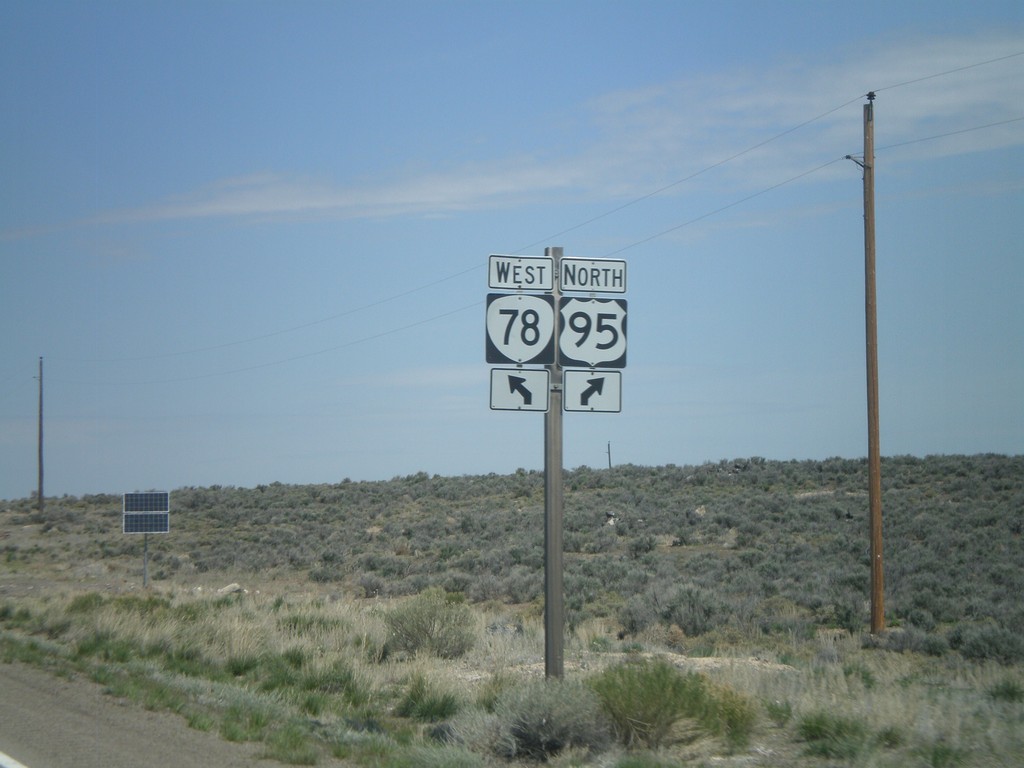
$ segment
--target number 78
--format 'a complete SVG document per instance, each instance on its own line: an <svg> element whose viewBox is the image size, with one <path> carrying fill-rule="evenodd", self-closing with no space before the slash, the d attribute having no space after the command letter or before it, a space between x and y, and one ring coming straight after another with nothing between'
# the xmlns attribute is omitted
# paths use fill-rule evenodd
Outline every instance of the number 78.
<svg viewBox="0 0 1024 768"><path fill-rule="evenodd" d="M521 312L517 309L501 309L498 314L509 317L504 334L504 344L508 346L517 318L521 318L521 328L519 332L519 336L522 343L528 346L534 346L541 340L540 321L540 314L535 309L526 309Z"/></svg>

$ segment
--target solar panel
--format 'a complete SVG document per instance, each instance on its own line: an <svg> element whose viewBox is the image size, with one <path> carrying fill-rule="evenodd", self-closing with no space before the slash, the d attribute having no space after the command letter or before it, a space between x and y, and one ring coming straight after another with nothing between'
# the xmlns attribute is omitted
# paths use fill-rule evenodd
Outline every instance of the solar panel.
<svg viewBox="0 0 1024 768"><path fill-rule="evenodd" d="M169 512L169 492L146 492L144 493L126 493L123 498L124 512Z"/></svg>
<svg viewBox="0 0 1024 768"><path fill-rule="evenodd" d="M147 492L145 493L126 493L123 497L123 533L169 533L169 494L165 492Z"/></svg>

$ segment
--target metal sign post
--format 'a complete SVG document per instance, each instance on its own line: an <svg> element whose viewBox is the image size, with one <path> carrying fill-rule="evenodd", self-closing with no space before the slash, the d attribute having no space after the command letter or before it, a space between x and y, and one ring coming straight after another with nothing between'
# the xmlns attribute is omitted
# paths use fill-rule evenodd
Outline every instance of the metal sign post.
<svg viewBox="0 0 1024 768"><path fill-rule="evenodd" d="M548 367L551 382L550 406L545 416L545 663L546 678L562 678L564 674L564 604L563 571L563 385L562 369L557 357ZM545 256L552 257L557 275L563 251L561 247L545 248ZM555 312L554 337L559 338L560 313ZM560 286L556 284L553 289L555 306L560 302Z"/></svg>
<svg viewBox="0 0 1024 768"><path fill-rule="evenodd" d="M626 262L621 260L564 257L562 247L547 247L544 256L491 255L489 259L488 288L515 292L487 294L485 356L488 363L509 366L491 369L490 400L492 410L521 411L544 411L545 535L545 670L547 679L564 677L563 474L563 411L621 412L621 372L626 363L626 299L596 298L595 293L624 293L626 289ZM563 291L589 294L584 297L563 297Z"/></svg>

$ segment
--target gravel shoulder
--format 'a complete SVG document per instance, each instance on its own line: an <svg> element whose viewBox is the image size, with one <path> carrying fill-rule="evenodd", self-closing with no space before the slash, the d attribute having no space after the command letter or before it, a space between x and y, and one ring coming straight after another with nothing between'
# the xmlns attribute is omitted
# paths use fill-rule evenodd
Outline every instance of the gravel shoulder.
<svg viewBox="0 0 1024 768"><path fill-rule="evenodd" d="M280 763L261 757L262 745L227 743L216 734L193 730L179 717L145 711L103 693L102 687L82 678L66 679L21 663L0 663L0 751L29 768L138 768L142 766L185 768L240 768L276 766Z"/></svg>

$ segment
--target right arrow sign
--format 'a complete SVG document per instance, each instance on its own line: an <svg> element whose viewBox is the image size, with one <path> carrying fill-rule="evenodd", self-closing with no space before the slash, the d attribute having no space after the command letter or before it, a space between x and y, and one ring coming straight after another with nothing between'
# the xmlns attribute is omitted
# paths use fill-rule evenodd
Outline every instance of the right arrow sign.
<svg viewBox="0 0 1024 768"><path fill-rule="evenodd" d="M563 400L563 410L568 411L607 412L621 412L621 371L574 370L563 370L564 395Z"/></svg>

